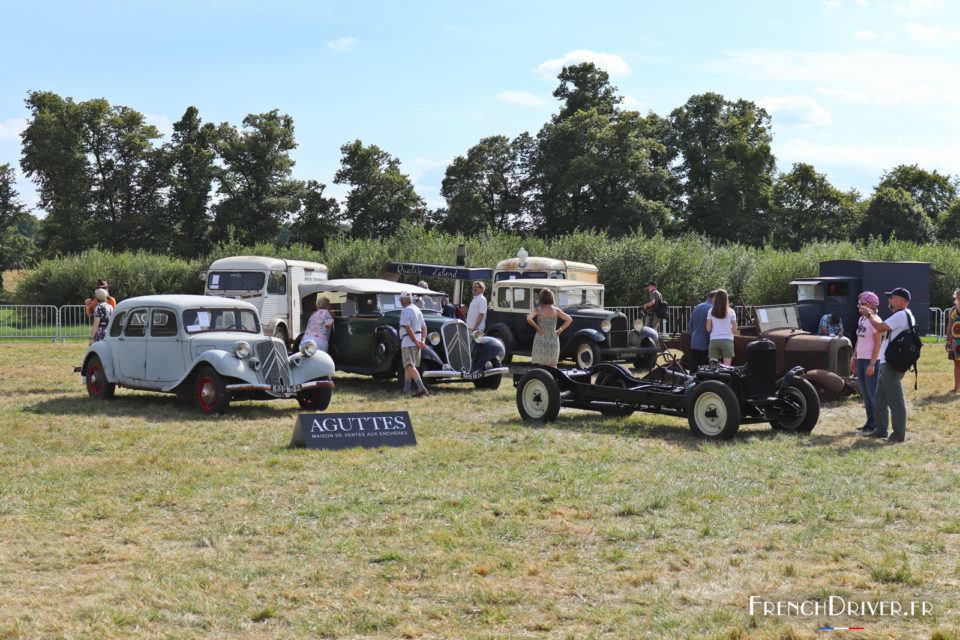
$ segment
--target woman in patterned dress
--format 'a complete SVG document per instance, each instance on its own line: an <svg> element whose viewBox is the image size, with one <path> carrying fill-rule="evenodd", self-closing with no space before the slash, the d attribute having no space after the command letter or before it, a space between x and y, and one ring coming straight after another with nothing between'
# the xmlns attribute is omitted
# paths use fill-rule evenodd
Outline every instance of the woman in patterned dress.
<svg viewBox="0 0 960 640"><path fill-rule="evenodd" d="M329 298L322 296L317 299L317 309L309 319L303 336L302 341L311 340L317 345L318 350L326 352L329 350L329 340L334 324L334 320L329 310L330 305Z"/></svg>
<svg viewBox="0 0 960 640"><path fill-rule="evenodd" d="M558 363L560 347L559 342L559 336L572 322L572 318L554 305L554 297L551 289L541 289L537 306L527 317L527 322L535 328L537 334L534 338L531 354L531 362L535 365L546 365L556 367ZM557 318L563 319L563 324L558 330L557 326Z"/></svg>
<svg viewBox="0 0 960 640"><path fill-rule="evenodd" d="M946 343L948 358L954 362L954 379L955 385L951 393L960 393L960 287L954 291L954 297L956 304L949 310L946 331L947 340Z"/></svg>

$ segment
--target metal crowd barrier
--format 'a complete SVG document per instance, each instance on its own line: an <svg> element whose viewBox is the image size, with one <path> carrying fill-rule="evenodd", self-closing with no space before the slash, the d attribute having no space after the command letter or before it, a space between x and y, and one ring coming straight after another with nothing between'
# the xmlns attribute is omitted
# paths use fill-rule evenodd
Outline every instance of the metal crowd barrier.
<svg viewBox="0 0 960 640"><path fill-rule="evenodd" d="M668 306L668 315L660 323L659 330L661 334L682 332L687 330L693 307L676 305L678 306ZM636 319L644 319L645 311L642 306L615 306L608 309L622 313L628 318L628 326L632 326ZM740 306L733 306L739 321L744 317L744 308Z"/></svg>

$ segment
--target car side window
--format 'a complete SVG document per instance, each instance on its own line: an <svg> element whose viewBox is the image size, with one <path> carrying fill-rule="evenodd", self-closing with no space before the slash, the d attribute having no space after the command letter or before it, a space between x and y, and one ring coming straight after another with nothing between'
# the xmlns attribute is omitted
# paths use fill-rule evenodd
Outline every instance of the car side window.
<svg viewBox="0 0 960 640"><path fill-rule="evenodd" d="M121 335L122 330L125 316L125 312L121 312L115 315L112 319L112 324L110 325L109 334L112 337L117 337Z"/></svg>
<svg viewBox="0 0 960 640"><path fill-rule="evenodd" d="M513 288L513 296L514 308L518 310L528 311L531 307L530 292L529 288Z"/></svg>
<svg viewBox="0 0 960 640"><path fill-rule="evenodd" d="M271 295L286 295L286 273L271 272L268 282L267 293Z"/></svg>
<svg viewBox="0 0 960 640"><path fill-rule="evenodd" d="M153 310L152 317L150 335L156 337L167 337L176 336L178 332L176 317L170 310Z"/></svg>
<svg viewBox="0 0 960 640"><path fill-rule="evenodd" d="M146 334L147 318L147 311L144 309L137 309L130 312L128 316L124 332L124 337L144 337Z"/></svg>
<svg viewBox="0 0 960 640"><path fill-rule="evenodd" d="M346 298L341 304L341 315L344 317L351 317L357 315L357 305L356 301L352 298Z"/></svg>
<svg viewBox="0 0 960 640"><path fill-rule="evenodd" d="M510 287L499 287L497 294L497 307L504 309L511 309L511 304Z"/></svg>

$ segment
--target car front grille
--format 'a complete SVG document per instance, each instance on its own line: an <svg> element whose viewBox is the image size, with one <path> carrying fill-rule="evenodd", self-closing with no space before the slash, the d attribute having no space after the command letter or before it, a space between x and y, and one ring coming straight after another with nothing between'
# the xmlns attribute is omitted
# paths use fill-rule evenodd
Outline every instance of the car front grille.
<svg viewBox="0 0 960 640"><path fill-rule="evenodd" d="M610 346L614 348L622 348L628 346L628 338L627 329L628 325L626 316L622 314L618 314L610 319L611 325L611 330L609 336Z"/></svg>
<svg viewBox="0 0 960 640"><path fill-rule="evenodd" d="M291 376L285 347L278 341L272 340L265 340L256 344L256 354L260 364L258 370L259 375L263 383L273 385L290 385Z"/></svg>
<svg viewBox="0 0 960 640"><path fill-rule="evenodd" d="M451 321L441 326L441 334L446 352L447 361L454 371L469 371L471 363L470 352L470 344L467 327L462 321Z"/></svg>

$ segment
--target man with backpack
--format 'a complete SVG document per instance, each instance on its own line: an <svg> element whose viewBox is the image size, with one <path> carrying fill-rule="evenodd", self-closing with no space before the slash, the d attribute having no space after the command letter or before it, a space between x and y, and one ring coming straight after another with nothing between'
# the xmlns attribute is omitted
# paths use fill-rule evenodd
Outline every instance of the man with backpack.
<svg viewBox="0 0 960 640"><path fill-rule="evenodd" d="M902 287L897 287L886 293L892 314L884 321L869 307L860 304L859 311L878 332L886 332L882 340L878 359L880 364L876 393L874 401L875 430L863 435L867 437L880 438L892 443L904 443L906 428L906 408L902 385L902 380L907 370L916 363L919 353L919 336L915 330L916 322L908 307L911 297L910 291ZM887 437L888 422L892 428L892 433Z"/></svg>
<svg viewBox="0 0 960 640"><path fill-rule="evenodd" d="M648 282L647 289L650 294L650 301L643 305L647 319L645 325L657 330L662 319L667 316L668 306L662 295L657 288L657 283L652 280Z"/></svg>

